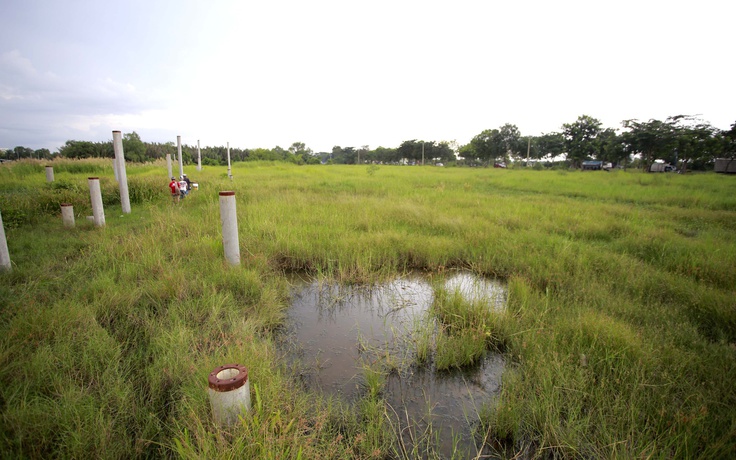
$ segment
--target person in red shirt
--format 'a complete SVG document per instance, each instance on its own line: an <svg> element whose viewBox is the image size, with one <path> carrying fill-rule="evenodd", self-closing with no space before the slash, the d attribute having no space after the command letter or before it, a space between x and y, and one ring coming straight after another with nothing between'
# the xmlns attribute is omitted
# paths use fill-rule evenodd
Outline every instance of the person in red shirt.
<svg viewBox="0 0 736 460"><path fill-rule="evenodd" d="M178 203L180 200L180 190L178 182L175 178L176 177L171 177L171 181L169 184L169 186L174 203Z"/></svg>

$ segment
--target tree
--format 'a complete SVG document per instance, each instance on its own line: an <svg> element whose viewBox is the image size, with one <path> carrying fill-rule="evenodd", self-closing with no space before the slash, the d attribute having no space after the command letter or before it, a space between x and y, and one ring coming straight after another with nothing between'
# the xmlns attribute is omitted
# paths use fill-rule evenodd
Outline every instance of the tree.
<svg viewBox="0 0 736 460"><path fill-rule="evenodd" d="M675 146L675 126L676 122L675 117L670 117L665 121L651 119L647 122L641 122L635 119L630 120L626 120L622 122L623 127L629 131L622 133L623 141L627 144L631 153L640 153L642 156L642 168L647 172L654 160L660 158L664 159L671 155Z"/></svg>
<svg viewBox="0 0 736 460"><path fill-rule="evenodd" d="M16 159L31 158L33 157L34 150L26 147L21 146L17 146L13 149L13 153L12 157Z"/></svg>
<svg viewBox="0 0 736 460"><path fill-rule="evenodd" d="M303 142L294 142L288 149L289 153L293 156L292 161L298 164L308 164L312 162L313 153L312 149L308 148Z"/></svg>
<svg viewBox="0 0 736 460"><path fill-rule="evenodd" d="M501 146L503 152L502 156L516 158L514 159L519 159L526 155L526 143L523 143L521 139L521 133L516 125L506 123L499 129L498 134L499 137L498 142Z"/></svg>
<svg viewBox="0 0 736 460"><path fill-rule="evenodd" d="M51 153L48 149L44 148L39 149L35 150L33 156L38 159L50 159L52 158Z"/></svg>
<svg viewBox="0 0 736 460"><path fill-rule="evenodd" d="M378 146L373 152L376 161L384 163L391 163L399 161L400 159L398 155L397 149L393 148L387 148Z"/></svg>
<svg viewBox="0 0 736 460"><path fill-rule="evenodd" d="M334 146L332 150L331 158L331 162L337 164L355 164L356 159L357 155L354 147L347 147L343 148L339 146Z"/></svg>
<svg viewBox="0 0 736 460"><path fill-rule="evenodd" d="M565 152L565 141L562 133L552 132L533 138L532 146L534 147L532 158L551 160Z"/></svg>
<svg viewBox="0 0 736 460"><path fill-rule="evenodd" d="M59 150L59 156L66 158L114 158L114 152L112 142L100 142L96 143L85 141L68 140Z"/></svg>
<svg viewBox="0 0 736 460"><path fill-rule="evenodd" d="M366 162L367 160L368 152L370 151L368 145L364 145L359 149L357 151L357 164L361 164Z"/></svg>
<svg viewBox="0 0 736 460"><path fill-rule="evenodd" d="M397 149L397 153L401 159L415 162L417 161L421 161L422 153L422 146L423 142L415 140L409 140L407 141L403 141L401 145Z"/></svg>
<svg viewBox="0 0 736 460"><path fill-rule="evenodd" d="M146 162L146 147L137 133L134 130L133 132L124 134L122 141L124 154L126 161L141 162Z"/></svg>
<svg viewBox="0 0 736 460"><path fill-rule="evenodd" d="M579 167L582 162L590 158L595 158L598 151L597 139L601 131L601 122L598 120L587 115L582 115L573 123L563 124L563 133L568 159L572 160L574 166Z"/></svg>
<svg viewBox="0 0 736 460"><path fill-rule="evenodd" d="M731 125L730 130L724 131L721 133L723 141L723 153L730 158L736 158L736 121Z"/></svg>
<svg viewBox="0 0 736 460"><path fill-rule="evenodd" d="M693 165L700 164L701 168L707 164L712 163L720 154L723 150L723 141L720 131L710 125L710 124L698 121L694 126L684 126L676 125L674 133L675 137L675 162L680 161L682 170L687 172L688 164Z"/></svg>
<svg viewBox="0 0 736 460"><path fill-rule="evenodd" d="M474 156L474 158L488 163L495 162L497 158L502 157L506 154L505 145L502 139L501 132L497 129L488 129L483 131L472 139L470 143L471 147L471 151Z"/></svg>
<svg viewBox="0 0 736 460"><path fill-rule="evenodd" d="M608 128L602 131L601 131L598 137L598 152L596 156L597 159L616 164L624 163L630 154L625 143L620 135L618 135L614 129Z"/></svg>

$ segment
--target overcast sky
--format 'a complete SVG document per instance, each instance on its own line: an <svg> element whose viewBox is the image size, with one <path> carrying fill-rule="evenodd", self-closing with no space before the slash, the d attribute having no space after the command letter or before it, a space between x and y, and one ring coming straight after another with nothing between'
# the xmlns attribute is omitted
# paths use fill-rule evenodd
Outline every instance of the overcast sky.
<svg viewBox="0 0 736 460"><path fill-rule="evenodd" d="M294 142L303 142L317 153L337 146L397 147L403 140L454 141L463 145L482 130L513 123L525 136L557 131L583 113L599 119L605 127L620 128L622 119L662 119L675 114L696 114L721 130L736 122L734 27L736 2L721 0L478 1L328 0L191 1L124 0L120 1L0 0L0 147L58 148L67 140L110 141L113 130L136 131L145 142L174 142L179 134L184 144L225 145L242 148L287 148Z"/></svg>

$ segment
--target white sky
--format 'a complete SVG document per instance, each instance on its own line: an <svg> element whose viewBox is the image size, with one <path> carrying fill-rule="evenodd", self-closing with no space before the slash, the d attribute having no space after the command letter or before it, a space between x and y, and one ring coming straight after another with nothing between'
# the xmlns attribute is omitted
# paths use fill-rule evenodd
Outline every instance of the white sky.
<svg viewBox="0 0 736 460"><path fill-rule="evenodd" d="M733 54L736 2L722 0L448 1L353 0L127 1L0 0L0 147L58 148L68 139L98 141L111 140L113 130L136 131L145 142L174 142L179 134L184 144L223 145L244 148L288 146L301 141L318 153L339 146L397 147L403 140L455 141L463 145L482 130L513 123L527 136L557 131L583 113L600 119L605 127L619 128L622 119L660 119L679 114L697 115L722 130L736 121Z"/></svg>

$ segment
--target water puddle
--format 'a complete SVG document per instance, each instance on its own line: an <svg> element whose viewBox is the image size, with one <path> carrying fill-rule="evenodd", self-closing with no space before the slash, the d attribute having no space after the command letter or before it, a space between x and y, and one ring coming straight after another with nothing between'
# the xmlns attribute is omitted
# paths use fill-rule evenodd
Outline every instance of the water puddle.
<svg viewBox="0 0 736 460"><path fill-rule="evenodd" d="M500 355L489 354L477 365L461 371L438 372L430 365L416 366L416 339L418 331L437 330L435 321L428 312L435 295L430 279L420 275L402 277L387 283L368 287L339 285L334 283L292 279L293 293L283 338L283 348L294 369L308 387L351 403L366 394L365 368L382 369L386 379L382 394L389 412L395 415L395 424L402 434L402 442L409 450L429 425L443 456L450 457L454 441L461 451L477 453L471 432L473 424L478 420L478 410L498 393L504 363ZM458 272L444 279L445 290L460 292L465 299L475 302L486 302L489 309L503 310L505 302L505 288L498 282L480 278L466 272Z"/></svg>

